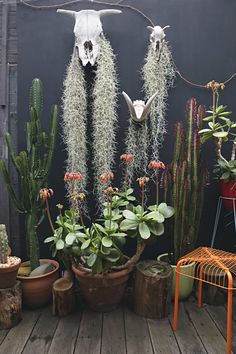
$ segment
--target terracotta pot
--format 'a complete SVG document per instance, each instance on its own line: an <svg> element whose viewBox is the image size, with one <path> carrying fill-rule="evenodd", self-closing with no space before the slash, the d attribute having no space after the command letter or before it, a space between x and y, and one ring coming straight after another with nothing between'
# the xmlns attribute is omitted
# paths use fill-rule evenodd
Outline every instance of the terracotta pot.
<svg viewBox="0 0 236 354"><path fill-rule="evenodd" d="M18 263L7 267L1 268L0 269L0 289L4 289L13 287L15 285L17 273L21 263L21 259L17 257L13 257L16 258L18 261Z"/></svg>
<svg viewBox="0 0 236 354"><path fill-rule="evenodd" d="M225 182L224 180L220 180L220 196L228 198L236 198L236 181L231 181ZM230 211L233 211L233 202L230 200L223 199L223 203L226 209ZM235 202L235 208L236 206L236 200Z"/></svg>
<svg viewBox="0 0 236 354"><path fill-rule="evenodd" d="M193 279L195 271L195 262L186 265L184 265L180 267L181 271L182 274L180 274L179 279L179 300L184 300L188 298L191 294L193 290L194 279ZM176 275L176 265L171 265L171 266L173 270L172 293L171 295L173 300L174 298L175 293ZM157 260L165 262L168 262L168 254L167 253L157 256ZM182 275L184 274L188 275L186 276Z"/></svg>
<svg viewBox="0 0 236 354"><path fill-rule="evenodd" d="M85 299L89 306L93 311L100 312L108 312L114 310L121 300L124 294L131 270L130 269L126 269L112 273L91 275L90 273L85 272L74 266L71 266L78 280L81 291Z"/></svg>
<svg viewBox="0 0 236 354"><path fill-rule="evenodd" d="M59 264L57 261L48 259L44 259L40 260L41 264L49 263L54 266L54 270L46 274L37 276L17 276L17 279L21 281L22 287L23 304L30 308L37 308L47 304L50 300L52 296L52 285L59 277ZM21 263L21 267L29 266L29 261Z"/></svg>

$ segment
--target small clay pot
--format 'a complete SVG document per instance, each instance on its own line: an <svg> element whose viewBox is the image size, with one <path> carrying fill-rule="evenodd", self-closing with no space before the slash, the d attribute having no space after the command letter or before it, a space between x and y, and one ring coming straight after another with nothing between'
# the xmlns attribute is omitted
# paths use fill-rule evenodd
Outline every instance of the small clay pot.
<svg viewBox="0 0 236 354"><path fill-rule="evenodd" d="M41 259L40 262L42 264L49 263L53 265L54 269L49 273L37 276L23 276L17 275L17 279L21 281L22 287L23 304L27 307L33 309L41 307L47 304L51 300L52 294L52 286L55 280L59 279L59 264L57 261L48 259ZM21 266L24 267L29 266L29 261L21 263Z"/></svg>
<svg viewBox="0 0 236 354"><path fill-rule="evenodd" d="M16 264L10 265L6 267L0 267L0 289L4 289L13 287L15 285L17 273L21 263L21 259L17 257L13 257L18 261Z"/></svg>
<svg viewBox="0 0 236 354"><path fill-rule="evenodd" d="M236 181L231 181L225 182L224 180L220 180L220 194L222 197L231 198L236 198ZM233 205L233 201L231 200L223 199L223 203L226 209L230 211L232 211L234 210ZM235 202L235 208L236 206L236 200Z"/></svg>
<svg viewBox="0 0 236 354"><path fill-rule="evenodd" d="M131 271L130 269L126 269L119 271L106 274L99 274L93 275L90 273L85 272L79 269L78 267L72 266L72 270L74 271L76 277L79 282L79 286L84 297L89 306L93 311L100 312L109 312L115 309L121 300L124 295L128 279Z"/></svg>

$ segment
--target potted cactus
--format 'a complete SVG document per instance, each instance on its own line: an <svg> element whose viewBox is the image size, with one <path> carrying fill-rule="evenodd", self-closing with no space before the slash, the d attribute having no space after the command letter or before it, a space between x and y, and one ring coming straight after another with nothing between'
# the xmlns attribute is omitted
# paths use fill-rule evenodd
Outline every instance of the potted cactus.
<svg viewBox="0 0 236 354"><path fill-rule="evenodd" d="M0 289L3 289L13 287L16 282L16 276L21 262L20 258L14 256L10 256L9 254L10 249L8 243L8 238L5 225L4 224L0 224Z"/></svg>
<svg viewBox="0 0 236 354"><path fill-rule="evenodd" d="M39 244L37 234L37 230L44 218L44 207L39 195L41 187L47 185L47 182L53 155L56 137L58 114L58 107L54 105L51 111L51 127L48 134L41 130L40 121L40 117L42 109L42 82L38 79L34 79L30 91L29 106L30 120L26 124L26 149L17 154L12 139L11 135L7 133L5 137L11 160L18 174L20 182L20 198L15 194L6 165L5 161L0 160L0 170L11 198L17 210L25 215L25 225L27 252L30 262L23 263L18 278L22 281L23 299L30 307L36 307L48 301L51 294L51 285L58 276L58 270L59 266L57 262L50 260L42 260L40 263L39 252Z"/></svg>
<svg viewBox="0 0 236 354"><path fill-rule="evenodd" d="M162 176L162 186L164 190L164 200L172 205L175 210L175 214L170 223L169 228L170 238L168 254L160 255L158 260L168 260L174 268L179 258L194 249L197 241L204 197L204 193L207 179L207 170L204 161L201 156L201 145L197 129L201 129L203 116L205 111L204 107L201 105L197 108L196 100L192 97L187 103L186 109L187 127L186 131L182 122L178 122L175 127L175 141L173 161L166 168ZM193 285L193 279L186 277L180 277L180 289L179 296L183 299L189 296L192 291ZM185 272L189 275L193 275L194 269L194 264L182 267L181 272ZM172 296L174 295L175 281L175 273L173 273L174 278L173 283Z"/></svg>

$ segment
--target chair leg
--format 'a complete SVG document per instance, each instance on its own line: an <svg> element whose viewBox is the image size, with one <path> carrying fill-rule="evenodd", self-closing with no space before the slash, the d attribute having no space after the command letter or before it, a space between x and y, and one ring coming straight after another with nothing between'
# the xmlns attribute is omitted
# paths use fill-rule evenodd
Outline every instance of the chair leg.
<svg viewBox="0 0 236 354"><path fill-rule="evenodd" d="M200 265L199 279L198 290L198 307L202 307L202 286L203 284L202 279L203 269L203 265Z"/></svg>
<svg viewBox="0 0 236 354"><path fill-rule="evenodd" d="M232 291L233 283L232 276L230 272L228 272L228 294L227 313L227 354L231 354L232 348L232 301L233 289Z"/></svg>
<svg viewBox="0 0 236 354"><path fill-rule="evenodd" d="M177 264L176 271L175 269L176 279L175 289L174 306L174 313L173 328L175 332L177 330L178 314L178 307L179 289L179 281L180 276L179 272L180 270L180 266L182 262L180 260Z"/></svg>

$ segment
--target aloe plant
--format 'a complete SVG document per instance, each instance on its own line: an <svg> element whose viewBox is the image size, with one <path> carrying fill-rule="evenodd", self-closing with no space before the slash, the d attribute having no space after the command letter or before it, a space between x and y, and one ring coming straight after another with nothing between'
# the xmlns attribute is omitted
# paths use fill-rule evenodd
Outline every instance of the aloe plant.
<svg viewBox="0 0 236 354"><path fill-rule="evenodd" d="M55 104L51 110L51 126L48 134L41 129L40 118L42 110L43 101L42 82L38 79L34 79L30 88L29 107L30 119L26 124L26 149L17 154L11 135L8 132L5 137L11 161L17 172L20 180L20 197L17 196L14 190L6 164L4 160L0 160L0 170L11 198L17 210L25 215L26 238L27 250L30 261L31 271L39 266L39 248L37 234L37 229L43 219L44 215L42 202L39 197L39 191L43 186L47 185L48 178L54 151L56 136L58 121L58 108Z"/></svg>
<svg viewBox="0 0 236 354"><path fill-rule="evenodd" d="M187 103L186 109L187 125L187 131L182 122L178 122L175 127L175 142L173 160L167 167L162 176L162 186L164 189L164 200L174 207L175 212L170 229L170 242L169 257L172 264L175 264L180 257L194 248L197 240L204 197L204 193L207 179L207 171L205 163L201 155L201 143L199 138L198 131L202 126L202 122L205 111L204 106L200 105L197 109L196 99L192 98Z"/></svg>
<svg viewBox="0 0 236 354"><path fill-rule="evenodd" d="M0 224L0 264L4 264L7 263L8 247L8 238L5 225L4 224Z"/></svg>

